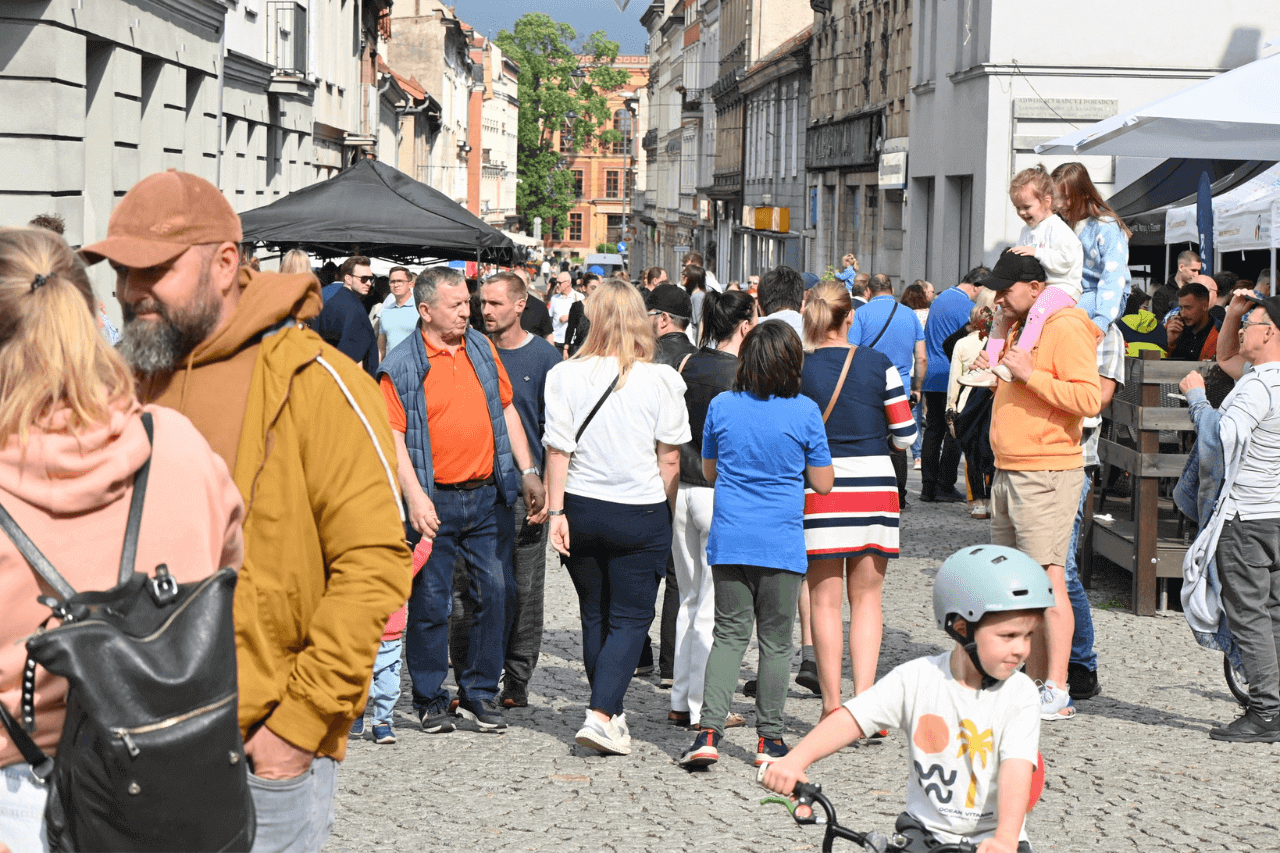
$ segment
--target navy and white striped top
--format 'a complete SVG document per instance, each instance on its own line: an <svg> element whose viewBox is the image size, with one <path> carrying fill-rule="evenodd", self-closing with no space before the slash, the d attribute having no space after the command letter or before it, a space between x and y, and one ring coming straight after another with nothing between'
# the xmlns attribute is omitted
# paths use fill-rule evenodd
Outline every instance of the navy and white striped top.
<svg viewBox="0 0 1280 853"><path fill-rule="evenodd" d="M914 442L917 431L899 373L887 356L868 347L858 347L840 396L826 424L829 447L832 457L881 456L888 454L886 440L891 431L895 447L906 448ZM816 401L820 411L825 411L840 375L848 350L843 347L823 347L805 356L801 393Z"/></svg>

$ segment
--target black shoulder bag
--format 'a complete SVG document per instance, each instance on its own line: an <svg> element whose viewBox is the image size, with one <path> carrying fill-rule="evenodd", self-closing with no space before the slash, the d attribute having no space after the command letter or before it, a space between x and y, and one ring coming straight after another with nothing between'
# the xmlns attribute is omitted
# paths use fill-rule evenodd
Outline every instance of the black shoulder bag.
<svg viewBox="0 0 1280 853"><path fill-rule="evenodd" d="M0 505L0 526L55 595L38 598L62 623L52 629L42 626L28 639L19 724L0 704L0 721L36 775L49 786L44 825L52 851L249 851L254 837L255 820L238 720L236 657L233 618L234 569L226 568L199 582L178 585L165 564L157 565L153 578L133 571L150 459L136 473L121 558L118 587L105 591L77 593ZM34 676L36 663L68 681L65 724L55 757L50 760L28 735L34 728ZM149 441L154 433L150 414L142 415Z"/></svg>
<svg viewBox="0 0 1280 853"><path fill-rule="evenodd" d="M610 383L603 394L588 414L579 428L575 436L575 444L580 440L586 428L615 389L620 377L620 373Z"/></svg>

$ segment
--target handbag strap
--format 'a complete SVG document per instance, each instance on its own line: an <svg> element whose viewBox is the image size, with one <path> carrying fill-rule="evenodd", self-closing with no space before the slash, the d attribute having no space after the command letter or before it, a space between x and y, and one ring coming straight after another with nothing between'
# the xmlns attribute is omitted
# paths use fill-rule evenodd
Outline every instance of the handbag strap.
<svg viewBox="0 0 1280 853"><path fill-rule="evenodd" d="M20 527L4 507L0 503L0 527L9 537L17 549L41 578L65 601L74 596L76 591L57 570ZM132 573L137 551L138 535L151 458L150 453L147 459L135 474L134 485L122 551L119 575L119 582L123 583ZM142 421L150 446L154 430L150 413L143 412Z"/></svg>
<svg viewBox="0 0 1280 853"><path fill-rule="evenodd" d="M888 328L900 304L895 301L889 316L884 325L873 341L868 345L873 349Z"/></svg>
<svg viewBox="0 0 1280 853"><path fill-rule="evenodd" d="M614 390L620 378L620 374L613 379L603 394L589 413L579 428L575 437L575 444L580 440L585 430L607 399Z"/></svg>
<svg viewBox="0 0 1280 853"><path fill-rule="evenodd" d="M826 408L823 413L822 420L825 425L833 410L847 377L854 354L857 348L856 346L850 346L849 351L847 355L831 398Z"/></svg>
<svg viewBox="0 0 1280 853"><path fill-rule="evenodd" d="M41 780L47 779L53 768L53 760L41 750L31 737L13 717L4 705L0 702L0 721L11 740L18 749L23 758L31 767L34 775Z"/></svg>

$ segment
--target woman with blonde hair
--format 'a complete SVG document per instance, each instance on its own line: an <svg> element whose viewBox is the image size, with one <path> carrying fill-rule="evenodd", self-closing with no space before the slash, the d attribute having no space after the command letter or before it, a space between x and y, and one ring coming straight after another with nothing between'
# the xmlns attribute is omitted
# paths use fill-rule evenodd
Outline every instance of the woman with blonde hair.
<svg viewBox="0 0 1280 853"><path fill-rule="evenodd" d="M851 347L847 340L854 313L849 293L840 283L821 282L810 291L803 313L806 342L812 349L804 364L801 393L811 398L821 409L835 472L835 487L827 496L806 489L804 526L809 565L806 580L810 595L810 617L824 716L840 707L843 652L842 602L846 591L850 606L849 642L855 695L870 688L875 679L882 632L881 592L888 561L899 554L899 504L896 476L887 450L890 437L896 449L910 448L917 432L900 374L888 357L869 347Z"/></svg>
<svg viewBox="0 0 1280 853"><path fill-rule="evenodd" d="M279 273L307 273L312 272L311 262L307 253L300 249L292 249L283 256L279 268Z"/></svg>
<svg viewBox="0 0 1280 853"><path fill-rule="evenodd" d="M682 378L672 368L652 363L656 343L640 292L628 283L608 280L586 299L585 312L591 328L579 353L548 372L545 389L548 503L551 543L562 556L579 597L584 661L592 691L585 718L575 742L605 754L630 754L630 739L622 703L654 616L656 595L672 545L671 515L679 474L679 446L691 439Z"/></svg>
<svg viewBox="0 0 1280 853"><path fill-rule="evenodd" d="M104 590L117 586L120 557L114 543L123 541L135 473L150 460L135 565L143 571L165 562L178 582L196 581L227 565L240 566L242 501L225 465L186 418L170 409L137 404L133 376L124 361L99 334L94 315L95 301L83 265L57 234L39 229L0 229L0 505L77 592ZM0 707L0 719L18 710L25 659L24 641L51 613L37 598L52 592L5 534L0 539ZM0 838L14 853L47 850L42 825L47 790L24 762L4 720L0 735ZM56 751L65 715L66 681L36 669L33 741L47 753ZM149 439L144 414L155 434Z"/></svg>

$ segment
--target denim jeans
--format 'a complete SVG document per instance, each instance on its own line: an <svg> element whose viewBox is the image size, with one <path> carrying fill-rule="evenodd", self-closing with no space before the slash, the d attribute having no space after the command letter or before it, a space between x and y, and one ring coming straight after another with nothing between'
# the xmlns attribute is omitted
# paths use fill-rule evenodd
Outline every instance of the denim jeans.
<svg viewBox="0 0 1280 853"><path fill-rule="evenodd" d="M1075 623L1070 658L1070 663L1082 665L1092 672L1097 670L1097 658L1094 649L1094 629L1089 602L1079 577L1078 568L1078 546L1086 501L1096 466L1087 466L1077 512L1065 561L1065 571L1066 587L1073 611Z"/></svg>
<svg viewBox="0 0 1280 853"><path fill-rule="evenodd" d="M927 497L948 493L954 489L958 474L958 469L961 453L956 439L950 435L945 417L946 396L944 392L924 392L926 403L926 424L922 447L922 461L921 472L922 478L921 495Z"/></svg>
<svg viewBox="0 0 1280 853"><path fill-rule="evenodd" d="M374 665L368 706L373 723L390 723L394 706L401 694L401 663L403 639L398 638L393 640L384 640L380 645Z"/></svg>
<svg viewBox="0 0 1280 853"><path fill-rule="evenodd" d="M449 619L452 611L455 561L461 558L466 578L466 592L473 609L466 624L468 647L460 661L455 661L460 691L473 701L494 701L503 663L508 613L514 610L515 585L512 576L513 522L512 509L501 502L493 485L467 491L435 490L434 505L440 521L429 560L414 580L410 596L405 638L406 659L413 686L413 706L419 710L449 699L449 692L443 685L449 663Z"/></svg>
<svg viewBox="0 0 1280 853"><path fill-rule="evenodd" d="M921 457L925 422L923 393L920 398L916 406L913 410L913 414L917 429L917 435L914 443L911 449L911 454L914 459L918 459Z"/></svg>
<svg viewBox="0 0 1280 853"><path fill-rule="evenodd" d="M313 853L324 847L334 823L334 797L336 790L337 760L327 757L317 757L303 774L292 779L268 780L249 774L249 784L256 816L256 831L252 853Z"/></svg>
<svg viewBox="0 0 1280 853"><path fill-rule="evenodd" d="M658 585L665 571L672 544L672 528L666 502L644 505L617 504L566 493L564 507L570 534L570 554L565 563L579 598L584 664L591 687L590 707L615 716L623 711L623 701L653 621Z"/></svg>

